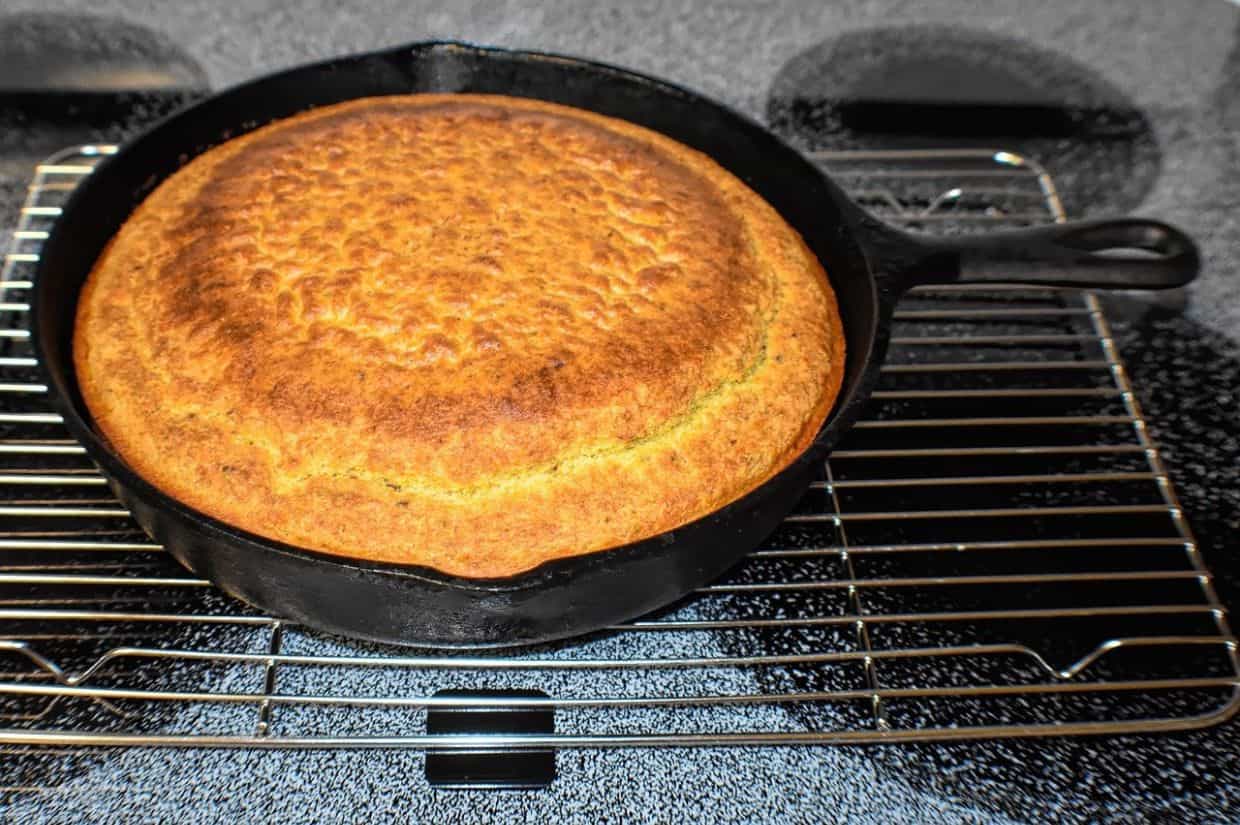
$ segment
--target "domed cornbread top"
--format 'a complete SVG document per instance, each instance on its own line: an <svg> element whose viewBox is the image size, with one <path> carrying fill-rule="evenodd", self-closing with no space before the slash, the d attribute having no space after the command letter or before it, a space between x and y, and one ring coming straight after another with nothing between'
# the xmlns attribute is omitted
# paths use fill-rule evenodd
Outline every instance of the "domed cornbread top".
<svg viewBox="0 0 1240 825"><path fill-rule="evenodd" d="M415 95L369 98L318 109L258 129L196 157L160 185L133 213L99 259L80 296L73 353L84 398L103 433L128 464L165 493L213 517L261 536L344 557L423 565L467 577L506 577L555 558L588 553L668 531L735 500L784 467L809 444L830 410L842 378L844 347L835 301L821 266L796 232L761 198L705 155L637 125L564 106L498 95Z"/></svg>

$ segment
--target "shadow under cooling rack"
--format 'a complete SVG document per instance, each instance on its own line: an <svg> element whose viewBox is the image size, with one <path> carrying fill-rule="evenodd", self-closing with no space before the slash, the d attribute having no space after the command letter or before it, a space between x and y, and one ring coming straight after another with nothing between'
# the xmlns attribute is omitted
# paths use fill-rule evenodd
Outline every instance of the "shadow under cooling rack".
<svg viewBox="0 0 1240 825"><path fill-rule="evenodd" d="M83 145L39 166L0 280L0 744L476 748L821 743L1147 731L1199 727L1225 720L1237 709L1237 647L1135 400L1098 303L1089 293L1029 288L938 287L915 290L898 308L891 351L869 412L831 458L793 516L760 548L723 578L661 613L583 639L513 652L464 655L380 647L326 636L262 616L181 569L132 522L49 408L27 337L28 292L39 250L67 195L113 147ZM1064 219L1052 181L1036 164L1003 151L826 153L816 156L868 208L892 221L930 232L966 232ZM555 734L462 736L426 733L428 710L500 707L554 708ZM523 697L484 694L495 689L528 691Z"/></svg>

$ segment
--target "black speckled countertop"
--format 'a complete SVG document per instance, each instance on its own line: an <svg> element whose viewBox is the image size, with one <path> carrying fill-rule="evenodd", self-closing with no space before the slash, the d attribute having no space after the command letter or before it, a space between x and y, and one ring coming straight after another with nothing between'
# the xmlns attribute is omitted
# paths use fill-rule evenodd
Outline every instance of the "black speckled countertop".
<svg viewBox="0 0 1240 825"><path fill-rule="evenodd" d="M363 10L326 2L156 3L139 0L9 0L0 11L0 53L33 72L46 55L21 52L32 30L87 13L101 18L83 26L118 25L115 52L96 57L105 62L130 53L131 79L156 63L186 89L219 88L269 70L319 57L438 36L567 52L634 67L698 88L763 120L780 120L779 94L791 83L830 83L848 73L832 62L840 53L928 37L945 44L962 25L1062 57L1106 95L1140 113L1126 137L1085 158L1052 137L1034 147L1060 183L1073 216L1132 211L1176 222L1200 240L1205 260L1203 276L1179 301L1107 300L1122 354L1224 601L1235 610L1240 602L1240 383L1240 158L1240 8L1222 0L1183 5L1152 0L1084 6L1072 0L910 3L901 0L690 2L370 2ZM6 822L124 821L285 822L544 820L574 821L1141 822L1240 822L1240 722L1177 735L845 748L562 752L559 781L545 791L518 793L428 791L419 754L407 752L92 751L73 755L35 752L0 758L9 776L65 777L59 790L10 797ZM7 112L0 124L0 225L10 227L35 161L60 147L90 139L121 139L177 100L174 95L127 108L122 122L85 112L74 118ZM132 41L117 21L150 28L153 35ZM878 28L889 39L866 39Z"/></svg>

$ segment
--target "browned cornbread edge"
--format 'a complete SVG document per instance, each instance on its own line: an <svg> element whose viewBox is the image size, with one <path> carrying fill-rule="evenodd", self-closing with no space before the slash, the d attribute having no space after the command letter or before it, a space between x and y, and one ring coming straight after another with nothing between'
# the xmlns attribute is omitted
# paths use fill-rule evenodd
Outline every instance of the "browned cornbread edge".
<svg viewBox="0 0 1240 825"><path fill-rule="evenodd" d="M757 487L807 447L830 410L842 380L844 345L835 299L816 256L768 204L706 156L636 125L553 104L492 96L422 95L357 101L306 113L238 138L191 161L140 205L101 256L80 297L73 354L83 395L105 437L137 472L185 504L258 535L346 557L425 565L466 577L514 575L550 559L592 552L658 534L707 514ZM280 165L319 150L327 165L302 164L290 177ZM401 163L380 172L359 161L382 150ZM473 297L505 287L488 315ZM418 259L390 255L399 240L425 253ZM492 252L471 246L493 220ZM282 252L304 248L323 265L316 268ZM358 191L357 215L332 201ZM565 260L580 264L585 290L561 266ZM435 189L440 196L415 203L404 193ZM499 216L498 191L521 210ZM442 234L413 237L434 217ZM402 306L422 313L400 328ZM512 180L479 183L480 177L510 174ZM343 233L358 244L331 245ZM545 268L542 284L524 282ZM441 303L417 304L429 292Z"/></svg>

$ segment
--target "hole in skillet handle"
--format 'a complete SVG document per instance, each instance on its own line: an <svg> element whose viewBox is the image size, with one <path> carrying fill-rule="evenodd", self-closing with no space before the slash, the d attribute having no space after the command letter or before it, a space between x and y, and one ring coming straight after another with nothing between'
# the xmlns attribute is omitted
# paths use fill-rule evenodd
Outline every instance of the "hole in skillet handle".
<svg viewBox="0 0 1240 825"><path fill-rule="evenodd" d="M543 788L549 786L556 777L555 750L550 748L490 747L481 744L481 739L488 736L549 735L554 734L554 708L550 705L517 705L491 704L492 700L533 698L548 699L548 694L537 690L440 690L433 695L437 699L486 699L488 704L473 706L433 706L428 709L426 725L427 734L480 738L478 748L427 749L424 774L431 787L443 789L510 790Z"/></svg>
<svg viewBox="0 0 1240 825"><path fill-rule="evenodd" d="M1136 218L1122 218L1047 225L1033 228L948 238L917 235L886 227L870 241L904 288L925 284L982 283L1105 289L1168 289L1185 286L1199 274L1200 258L1195 242L1179 229L1158 221Z"/></svg>

